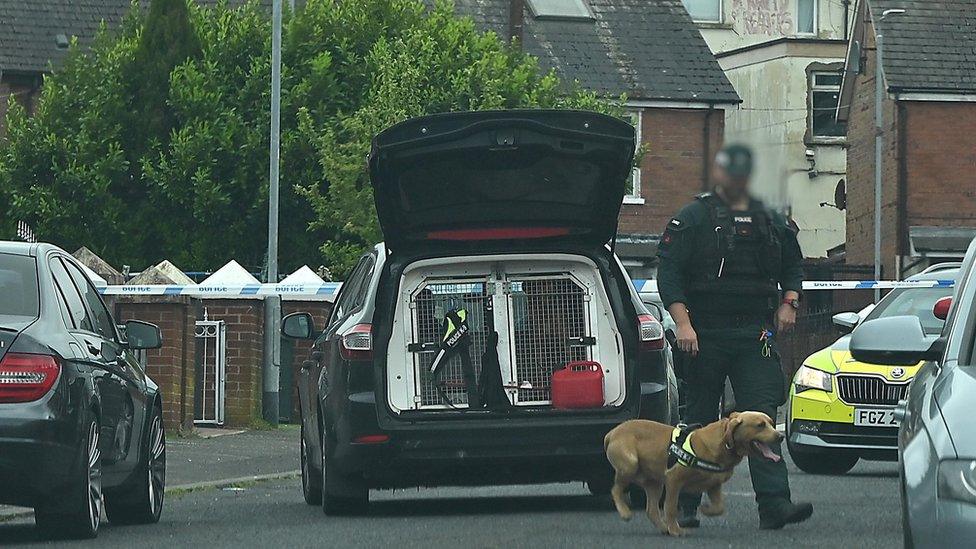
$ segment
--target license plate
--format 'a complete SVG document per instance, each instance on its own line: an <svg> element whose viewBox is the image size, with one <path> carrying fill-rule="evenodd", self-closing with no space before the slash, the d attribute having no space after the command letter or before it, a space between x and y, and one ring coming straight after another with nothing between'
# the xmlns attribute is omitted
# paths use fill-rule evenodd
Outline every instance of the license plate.
<svg viewBox="0 0 976 549"><path fill-rule="evenodd" d="M871 409L857 408L854 414L854 424L857 426L867 426L894 427L898 425L894 415L894 409Z"/></svg>

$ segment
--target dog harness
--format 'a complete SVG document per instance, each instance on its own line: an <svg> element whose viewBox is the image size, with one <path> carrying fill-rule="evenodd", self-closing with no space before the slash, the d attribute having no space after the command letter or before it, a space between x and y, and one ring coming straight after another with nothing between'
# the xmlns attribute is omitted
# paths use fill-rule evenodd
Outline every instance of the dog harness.
<svg viewBox="0 0 976 549"><path fill-rule="evenodd" d="M691 443L691 437L694 431L701 427L701 425L692 425L690 426L682 424L674 428L671 438L671 444L669 448L668 469L678 465L689 468L694 468L713 473L727 472L728 469L716 463L701 459L696 455Z"/></svg>

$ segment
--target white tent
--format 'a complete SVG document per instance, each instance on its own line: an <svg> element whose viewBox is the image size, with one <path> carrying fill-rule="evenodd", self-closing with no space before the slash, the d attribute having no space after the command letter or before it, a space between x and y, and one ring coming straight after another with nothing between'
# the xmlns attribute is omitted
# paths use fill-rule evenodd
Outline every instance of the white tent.
<svg viewBox="0 0 976 549"><path fill-rule="evenodd" d="M259 284L260 282L235 260L231 260L199 284L203 286L238 285L253 284Z"/></svg>
<svg viewBox="0 0 976 549"><path fill-rule="evenodd" d="M281 284L304 284L308 285L313 284L323 284L325 281L321 278L310 268L306 265L303 265L302 267L286 277L281 282Z"/></svg>

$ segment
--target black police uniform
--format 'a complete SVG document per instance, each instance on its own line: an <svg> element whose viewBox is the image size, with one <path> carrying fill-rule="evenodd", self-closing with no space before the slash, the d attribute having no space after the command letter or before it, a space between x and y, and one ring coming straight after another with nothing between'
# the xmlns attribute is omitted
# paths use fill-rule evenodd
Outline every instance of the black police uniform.
<svg viewBox="0 0 976 549"><path fill-rule="evenodd" d="M659 247L658 288L665 306L681 302L687 307L699 341L699 354L688 369L686 381L689 402L684 422L706 424L718 420L720 400L726 377L731 381L738 410L762 411L775 419L777 408L786 401L785 382L773 336L766 338L761 334L774 331L773 316L781 301L779 288L800 292L802 287L801 253L795 234L784 217L768 209L759 200L752 200L747 211L733 211L714 193L705 193L683 209L668 224ZM785 463L749 457L749 467L760 512L791 499ZM683 494L680 504L686 513L697 510L701 495ZM778 444L773 451L783 455Z"/></svg>

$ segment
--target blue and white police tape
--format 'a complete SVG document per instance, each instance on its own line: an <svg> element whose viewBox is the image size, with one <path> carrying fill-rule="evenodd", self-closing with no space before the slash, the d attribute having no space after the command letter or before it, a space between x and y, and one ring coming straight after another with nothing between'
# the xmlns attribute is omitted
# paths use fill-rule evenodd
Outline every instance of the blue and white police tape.
<svg viewBox="0 0 976 549"><path fill-rule="evenodd" d="M881 289L886 290L904 288L950 288L954 286L954 281L950 279L944 280L926 280L904 281L876 280L852 281L803 281L803 289L807 291L828 290L866 290ZM634 280L634 285L638 292L658 292L657 280Z"/></svg>
<svg viewBox="0 0 976 549"><path fill-rule="evenodd" d="M273 295L292 296L318 296L331 299L336 293L342 284L334 281L320 284L256 284L234 285L115 285L98 287L98 291L104 295L182 296L199 297L256 297Z"/></svg>
<svg viewBox="0 0 976 549"><path fill-rule="evenodd" d="M99 292L105 295L185 296L196 297L258 297L271 295L294 296L315 296L330 299L335 295L342 283L329 282L321 284L260 284L204 286L200 285L115 285L98 287ZM949 288L954 286L954 280L882 281L805 281L802 288L807 291L828 290L860 290L914 288ZM657 292L657 280L633 280L637 292Z"/></svg>

